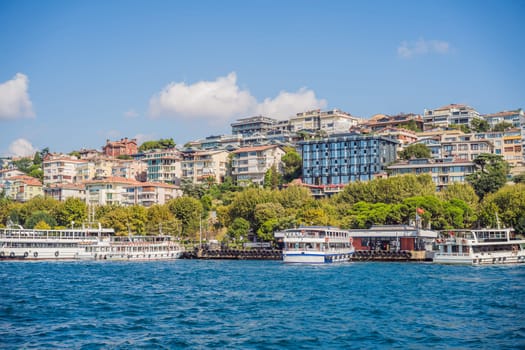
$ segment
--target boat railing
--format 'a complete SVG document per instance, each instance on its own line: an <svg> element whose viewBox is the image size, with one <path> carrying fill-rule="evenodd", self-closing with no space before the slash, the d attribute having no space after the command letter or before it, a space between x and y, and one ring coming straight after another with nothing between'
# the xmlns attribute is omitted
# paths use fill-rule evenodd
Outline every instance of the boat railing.
<svg viewBox="0 0 525 350"><path fill-rule="evenodd" d="M65 240L97 240L97 236L93 235L84 231L51 231L25 230L2 230L0 233L0 238L5 239L16 239L20 240L24 239L39 240L47 240L51 239L56 240L56 239Z"/></svg>

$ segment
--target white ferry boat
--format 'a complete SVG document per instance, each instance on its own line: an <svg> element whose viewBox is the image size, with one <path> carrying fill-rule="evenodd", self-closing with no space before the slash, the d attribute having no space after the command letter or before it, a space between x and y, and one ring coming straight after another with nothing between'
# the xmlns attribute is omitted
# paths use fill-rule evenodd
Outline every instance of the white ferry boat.
<svg viewBox="0 0 525 350"><path fill-rule="evenodd" d="M50 230L27 229L19 228L10 228L0 229L0 259L48 260L93 259L92 254L86 250L86 247L98 244L102 236L114 234L113 229L92 228L76 229Z"/></svg>
<svg viewBox="0 0 525 350"><path fill-rule="evenodd" d="M92 228L78 229L48 230L25 229L21 228L14 228L0 229L0 259L5 260L82 260L167 260L180 258L183 251L179 244L171 240L171 236L115 236L113 229Z"/></svg>
<svg viewBox="0 0 525 350"><path fill-rule="evenodd" d="M183 250L177 242L173 241L171 236L161 235L156 236L114 236L104 238L95 245L90 245L85 247L86 252L92 255L93 259L102 260L133 260L137 261L152 260L168 260L177 259L181 257Z"/></svg>
<svg viewBox="0 0 525 350"><path fill-rule="evenodd" d="M436 240L437 250L434 255L433 259L433 263L452 264L485 265L488 264L504 264L525 263L525 239L516 239L512 229L508 228L504 229L455 230L442 233Z"/></svg>
<svg viewBox="0 0 525 350"><path fill-rule="evenodd" d="M330 227L311 226L307 227L302 227L275 232L275 237L282 240L284 245L282 254L284 263L296 263L319 264L350 261L354 252L354 248L352 244L353 240L349 232L338 228Z"/></svg>

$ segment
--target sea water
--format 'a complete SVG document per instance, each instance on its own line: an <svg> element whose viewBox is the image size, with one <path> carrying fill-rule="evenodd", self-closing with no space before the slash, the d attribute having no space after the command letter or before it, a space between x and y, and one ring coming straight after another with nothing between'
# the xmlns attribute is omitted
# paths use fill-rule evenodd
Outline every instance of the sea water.
<svg viewBox="0 0 525 350"><path fill-rule="evenodd" d="M287 265L277 261L232 261L179 260L166 262L1 262L0 267L0 349L24 348L107 349L211 349L373 349L394 348L411 349L442 348L508 349L525 348L525 266L497 266L483 267L435 265L426 263L352 263L325 266Z"/></svg>

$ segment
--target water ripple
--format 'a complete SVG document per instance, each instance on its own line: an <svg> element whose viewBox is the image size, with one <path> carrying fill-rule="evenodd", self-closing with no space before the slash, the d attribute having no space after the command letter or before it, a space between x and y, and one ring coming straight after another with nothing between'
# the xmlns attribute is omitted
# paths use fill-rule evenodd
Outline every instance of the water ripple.
<svg viewBox="0 0 525 350"><path fill-rule="evenodd" d="M216 348L233 349L382 349L386 348L409 349L436 348L514 349L525 347L525 269L521 266L476 267L389 263L354 263L343 265L319 266L286 265L272 261L179 261L169 262L131 263L78 262L2 263L0 273L3 286L0 290L0 349L119 349L140 348L171 349L178 348L201 349Z"/></svg>

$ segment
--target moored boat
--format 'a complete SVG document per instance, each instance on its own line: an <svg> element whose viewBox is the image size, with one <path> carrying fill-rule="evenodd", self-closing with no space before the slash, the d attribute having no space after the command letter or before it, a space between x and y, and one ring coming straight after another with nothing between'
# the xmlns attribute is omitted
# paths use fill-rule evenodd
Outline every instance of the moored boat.
<svg viewBox="0 0 525 350"><path fill-rule="evenodd" d="M21 260L62 260L85 259L93 259L91 253L86 250L86 247L96 245L103 236L110 235L114 233L113 229L94 228L53 230L25 229L19 227L17 228L10 228L0 229L0 259Z"/></svg>
<svg viewBox="0 0 525 350"><path fill-rule="evenodd" d="M296 263L319 264L341 262L346 262L350 261L354 252L354 248L352 244L352 238L348 231L333 227L319 226L310 226L306 227L302 227L275 232L275 237L282 240L284 244L282 254L284 263Z"/></svg>
<svg viewBox="0 0 525 350"><path fill-rule="evenodd" d="M99 242L95 245L86 246L86 251L92 255L93 259L102 260L132 260L136 261L153 260L168 260L177 259L181 257L183 250L177 242L172 241L171 236L161 235L156 236L123 236L107 237Z"/></svg>
<svg viewBox="0 0 525 350"><path fill-rule="evenodd" d="M525 239L517 239L512 229L507 228L503 229L486 229L458 230L443 232L436 240L437 249L433 258L433 263L452 264L485 265L490 264L506 264L525 263Z"/></svg>

